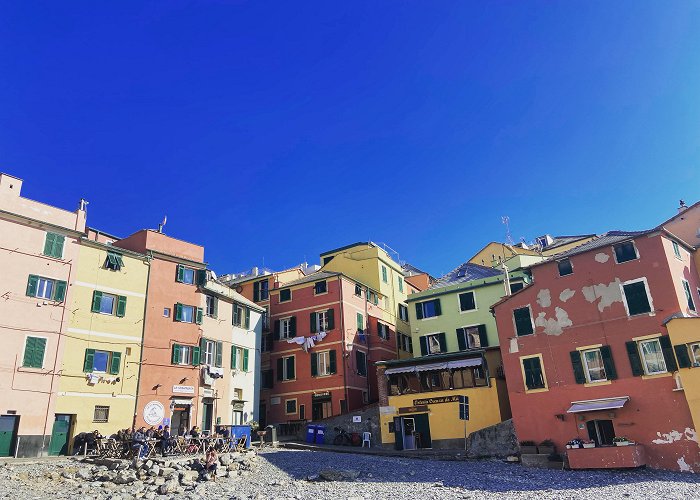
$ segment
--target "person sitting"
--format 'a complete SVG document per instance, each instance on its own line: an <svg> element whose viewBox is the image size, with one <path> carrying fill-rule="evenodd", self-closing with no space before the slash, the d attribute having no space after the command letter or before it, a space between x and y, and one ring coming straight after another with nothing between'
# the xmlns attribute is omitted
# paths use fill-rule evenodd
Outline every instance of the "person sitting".
<svg viewBox="0 0 700 500"><path fill-rule="evenodd" d="M187 429L185 425L181 423L178 429L178 436L183 436L187 435Z"/></svg>
<svg viewBox="0 0 700 500"><path fill-rule="evenodd" d="M136 455L138 459L144 459L147 453L146 438L146 434L145 427L141 427L132 435L132 449Z"/></svg>
<svg viewBox="0 0 700 500"><path fill-rule="evenodd" d="M167 425L163 428L162 432L160 445L161 447L161 452L163 456L171 452L174 446L174 440L171 435L170 431L170 427Z"/></svg>
<svg viewBox="0 0 700 500"><path fill-rule="evenodd" d="M196 439L200 437L200 434L199 429L197 426L193 426L190 432L190 435L191 437Z"/></svg>
<svg viewBox="0 0 700 500"><path fill-rule="evenodd" d="M216 450L212 448L207 454L206 458L205 469L205 473L209 475L216 482L216 472L218 465L218 456Z"/></svg>
<svg viewBox="0 0 700 500"><path fill-rule="evenodd" d="M155 437L155 432L156 434L155 428L152 426L145 432L146 438L150 439Z"/></svg>

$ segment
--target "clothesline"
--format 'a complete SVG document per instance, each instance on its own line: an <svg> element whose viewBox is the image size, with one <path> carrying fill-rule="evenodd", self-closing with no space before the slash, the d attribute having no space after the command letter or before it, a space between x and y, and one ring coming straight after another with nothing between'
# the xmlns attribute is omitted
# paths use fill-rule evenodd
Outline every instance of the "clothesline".
<svg viewBox="0 0 700 500"><path fill-rule="evenodd" d="M302 346L302 348L306 353L311 348L313 348L317 342L319 342L326 337L327 333L325 332L320 332L316 334L308 337L300 336L288 339L287 338L287 342L291 344L294 343Z"/></svg>

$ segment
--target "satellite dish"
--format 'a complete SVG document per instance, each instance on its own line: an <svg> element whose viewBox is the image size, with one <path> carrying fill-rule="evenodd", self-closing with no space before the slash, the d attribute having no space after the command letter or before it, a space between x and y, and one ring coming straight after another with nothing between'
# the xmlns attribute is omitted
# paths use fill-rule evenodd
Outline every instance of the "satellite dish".
<svg viewBox="0 0 700 500"><path fill-rule="evenodd" d="M240 285L238 285L235 290L237 291L235 292L241 293L243 289L244 288Z"/></svg>

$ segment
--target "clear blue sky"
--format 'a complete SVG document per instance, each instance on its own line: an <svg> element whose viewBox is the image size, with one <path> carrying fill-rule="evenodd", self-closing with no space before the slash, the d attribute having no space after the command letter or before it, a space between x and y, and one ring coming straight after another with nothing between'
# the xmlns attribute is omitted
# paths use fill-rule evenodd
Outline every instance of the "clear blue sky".
<svg viewBox="0 0 700 500"><path fill-rule="evenodd" d="M700 3L679 1L521 2L402 1L336 2L167 1L159 2L3 1L0 22L0 170L25 178L24 196L73 210L82 196L89 200L89 225L122 236L157 223L167 214L167 234L206 245L206 259L217 272L235 272L263 263L278 270L305 260L316 263L322 251L364 239L388 243L410 262L438 276L466 260L486 242L506 237L500 216L509 215L513 238L647 228L673 214L681 197L690 203L700 199Z"/></svg>

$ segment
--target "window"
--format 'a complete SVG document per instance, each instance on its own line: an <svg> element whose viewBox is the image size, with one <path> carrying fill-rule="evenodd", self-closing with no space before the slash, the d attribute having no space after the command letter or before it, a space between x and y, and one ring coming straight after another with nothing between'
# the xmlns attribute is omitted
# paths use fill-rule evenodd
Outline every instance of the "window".
<svg viewBox="0 0 700 500"><path fill-rule="evenodd" d="M265 389L269 389L273 388L274 384L274 380L273 371L272 369L267 369L262 371L262 388Z"/></svg>
<svg viewBox="0 0 700 500"><path fill-rule="evenodd" d="M546 389L546 380L544 375L540 356L535 356L533 357L521 358L521 365L523 372L526 390Z"/></svg>
<svg viewBox="0 0 700 500"><path fill-rule="evenodd" d="M363 314L358 312L357 314L356 312L356 318L357 330L362 331L364 331L364 318Z"/></svg>
<svg viewBox="0 0 700 500"><path fill-rule="evenodd" d="M250 350L246 348L240 347L233 345L231 352L231 368L245 372L249 372L249 354Z"/></svg>
<svg viewBox="0 0 700 500"><path fill-rule="evenodd" d="M195 323L200 324L202 323L203 309L189 305L181 304L177 303L175 309L175 321L179 322L188 323Z"/></svg>
<svg viewBox="0 0 700 500"><path fill-rule="evenodd" d="M633 241L629 241L613 245L614 254L617 263L623 263L629 261L634 260L638 258L636 248Z"/></svg>
<svg viewBox="0 0 700 500"><path fill-rule="evenodd" d="M467 292L459 294L460 311L469 311L477 309L475 300L475 296L474 292L470 291L471 292Z"/></svg>
<svg viewBox="0 0 700 500"><path fill-rule="evenodd" d="M412 338L409 336L401 333L397 333L398 348L403 351L412 354L413 349L412 348Z"/></svg>
<svg viewBox="0 0 700 500"><path fill-rule="evenodd" d="M268 333L262 335L261 342L261 352L270 352L272 349L273 343L272 345L273 338L272 334Z"/></svg>
<svg viewBox="0 0 700 500"><path fill-rule="evenodd" d="M440 299L436 299L415 304L416 309L417 319L426 319L442 315L441 313Z"/></svg>
<svg viewBox="0 0 700 500"><path fill-rule="evenodd" d="M404 279L400 276L397 277L398 284L398 288L400 293L403 293L404 291Z"/></svg>
<svg viewBox="0 0 700 500"><path fill-rule="evenodd" d="M269 283L268 278L264 280L255 282L254 285L254 301L256 302L268 300L269 296Z"/></svg>
<svg viewBox="0 0 700 500"><path fill-rule="evenodd" d="M65 237L61 235L49 232L47 232L46 235L44 248L43 255L59 259L63 258L63 252Z"/></svg>
<svg viewBox="0 0 700 500"><path fill-rule="evenodd" d="M113 352L91 349L86 349L85 351L83 371L86 373L96 372L101 373L117 374L120 372L121 360L121 352Z"/></svg>
<svg viewBox="0 0 700 500"><path fill-rule="evenodd" d="M285 413L288 414L296 414L297 412L297 400L295 399L290 399L285 401Z"/></svg>
<svg viewBox="0 0 700 500"><path fill-rule="evenodd" d="M107 257L104 264L104 269L109 269L115 271L119 271L124 265L122 255L114 252L107 252Z"/></svg>
<svg viewBox="0 0 700 500"><path fill-rule="evenodd" d="M218 310L218 298L210 295L205 295L205 310L207 316L213 318L217 318Z"/></svg>
<svg viewBox="0 0 700 500"><path fill-rule="evenodd" d="M367 355L364 351L356 350L356 357L357 371L358 375L363 376L367 376Z"/></svg>
<svg viewBox="0 0 700 500"><path fill-rule="evenodd" d="M458 342L458 346L460 351L468 349L483 348L488 346L488 341L486 331L486 325L476 325L467 327L459 328L456 330Z"/></svg>
<svg viewBox="0 0 700 500"><path fill-rule="evenodd" d="M378 334L379 338L386 340L389 340L390 336L389 330L389 326L385 324L381 323L378 322Z"/></svg>
<svg viewBox="0 0 700 500"><path fill-rule="evenodd" d="M382 276L382 280L384 283L388 283L388 277L387 268L383 265L381 266Z"/></svg>
<svg viewBox="0 0 700 500"><path fill-rule="evenodd" d="M560 260L557 262L558 266L559 276L564 276L569 275L573 273L573 268L570 259L566 259Z"/></svg>
<svg viewBox="0 0 700 500"><path fill-rule="evenodd" d="M686 297L687 304L689 309L692 311L696 311L696 310L692 296L690 286L687 280L682 280L682 283Z"/></svg>
<svg viewBox="0 0 700 500"><path fill-rule="evenodd" d="M310 329L311 333L315 333L329 331L334 329L334 309L329 309L327 310L310 313Z"/></svg>
<svg viewBox="0 0 700 500"><path fill-rule="evenodd" d="M532 322L530 308L529 306L525 306L514 310L513 315L515 326L516 335L519 336L530 335L534 333L533 323Z"/></svg>
<svg viewBox="0 0 700 500"><path fill-rule="evenodd" d="M279 293L279 303L291 301L291 289L281 289Z"/></svg>
<svg viewBox="0 0 700 500"><path fill-rule="evenodd" d="M279 320L276 324L278 325L279 339L285 339L292 338L296 336L296 317L290 317Z"/></svg>
<svg viewBox="0 0 700 500"><path fill-rule="evenodd" d="M336 350L330 350L328 351L320 352L311 354L311 373L312 377L319 376L324 376L334 374L337 372L336 359Z"/></svg>
<svg viewBox="0 0 700 500"><path fill-rule="evenodd" d="M326 281L320 281L315 283L314 287L314 291L315 295L317 295L322 294L327 292L327 286Z"/></svg>
<svg viewBox="0 0 700 500"><path fill-rule="evenodd" d="M250 329L250 309L241 305L237 303L233 303L233 325L241 327L245 329Z"/></svg>
<svg viewBox="0 0 700 500"><path fill-rule="evenodd" d="M108 294L107 294L97 290L93 291L92 307L91 311L101 314L111 315L115 315L119 317L124 317L127 300L127 296L120 296Z"/></svg>
<svg viewBox="0 0 700 500"><path fill-rule="evenodd" d="M510 283L510 290L511 294L516 292L524 288L524 284L525 283L521 282Z"/></svg>
<svg viewBox="0 0 700 500"><path fill-rule="evenodd" d="M35 275L29 275L26 293L27 296L60 302L64 302L67 287L67 283L64 281L47 278Z"/></svg>
<svg viewBox="0 0 700 500"><path fill-rule="evenodd" d="M43 368L47 338L27 336L25 340L25 346L22 366L28 368Z"/></svg>
<svg viewBox="0 0 700 500"><path fill-rule="evenodd" d="M690 355L691 353L692 362L693 366L700 366L700 343L694 343L689 345Z"/></svg>
<svg viewBox="0 0 700 500"><path fill-rule="evenodd" d="M287 357L282 357L277 359L277 381L293 380L296 378L295 373L295 356L289 356Z"/></svg>
<svg viewBox="0 0 700 500"><path fill-rule="evenodd" d="M200 346L200 350L202 357L202 363L208 365L214 366L216 358L216 342L211 340L206 339L202 339Z"/></svg>
<svg viewBox="0 0 700 500"><path fill-rule="evenodd" d="M189 268L182 265L177 265L176 281L181 283L188 284L194 284L195 276L195 271L193 268Z"/></svg>
<svg viewBox="0 0 700 500"><path fill-rule="evenodd" d="M109 412L110 406L94 406L94 412L93 423L107 423L109 420Z"/></svg>
<svg viewBox="0 0 700 500"><path fill-rule="evenodd" d="M402 321L407 322L409 321L408 316L408 310L407 306L403 304L399 304L398 309L399 313L399 317Z"/></svg>
<svg viewBox="0 0 700 500"><path fill-rule="evenodd" d="M641 279L627 282L622 285L625 302L629 316L632 316L640 314L649 313L652 311L645 279Z"/></svg>
<svg viewBox="0 0 700 500"><path fill-rule="evenodd" d="M584 351L581 353L583 360L583 365L585 369L585 375L587 382L592 383L599 382L608 380L600 349L592 349Z"/></svg>
<svg viewBox="0 0 700 500"><path fill-rule="evenodd" d="M166 307L166 308L163 309L163 317L170 317L171 311L171 309Z"/></svg>
<svg viewBox="0 0 700 500"><path fill-rule="evenodd" d="M445 333L438 333L422 336L420 338L421 355L425 355L443 353L447 352L446 341Z"/></svg>
<svg viewBox="0 0 700 500"><path fill-rule="evenodd" d="M264 310L261 315L262 330L265 331L269 331L269 305L265 305L267 306L264 306Z"/></svg>
<svg viewBox="0 0 700 500"><path fill-rule="evenodd" d="M682 259L679 246L677 242L676 241L672 241L672 243L674 254L678 259Z"/></svg>
<svg viewBox="0 0 700 500"><path fill-rule="evenodd" d="M355 286L355 293L354 291L355 296L361 297L362 295L362 289L361 285L357 284Z"/></svg>
<svg viewBox="0 0 700 500"><path fill-rule="evenodd" d="M200 365L200 346L194 346L174 344L172 350L171 363L177 365Z"/></svg>
<svg viewBox="0 0 700 500"><path fill-rule="evenodd" d="M642 359L644 372L647 375L651 375L668 372L662 349L659 339L652 339L639 342L639 347Z"/></svg>
<svg viewBox="0 0 700 500"><path fill-rule="evenodd" d="M373 303L374 305L378 305L378 302L379 298L377 293L368 290L366 294L366 298L367 302Z"/></svg>
<svg viewBox="0 0 700 500"><path fill-rule="evenodd" d="M612 420L588 420L586 423L590 439L595 442L596 446L601 446L606 445L610 446L614 444L613 440L615 436Z"/></svg>

